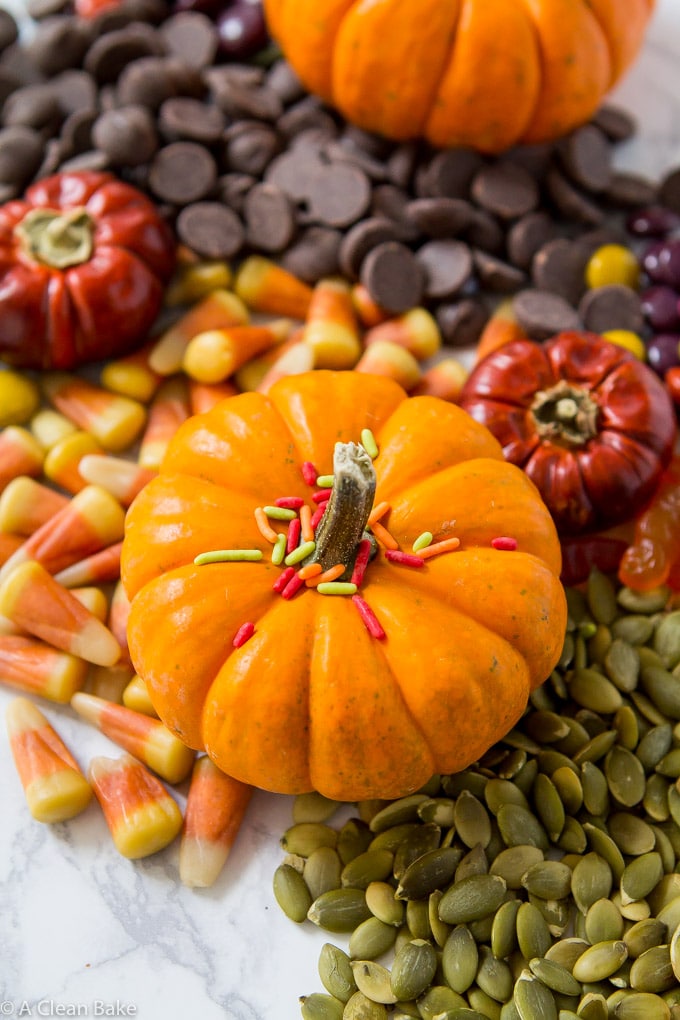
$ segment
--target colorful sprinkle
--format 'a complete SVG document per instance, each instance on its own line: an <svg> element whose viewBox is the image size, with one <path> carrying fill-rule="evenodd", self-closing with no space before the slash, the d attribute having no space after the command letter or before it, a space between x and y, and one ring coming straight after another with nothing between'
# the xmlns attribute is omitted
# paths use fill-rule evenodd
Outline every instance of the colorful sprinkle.
<svg viewBox="0 0 680 1020"><path fill-rule="evenodd" d="M303 585L304 581L299 576L299 574L294 573L292 578L288 582L283 589L281 593L282 597L287 600L291 599Z"/></svg>
<svg viewBox="0 0 680 1020"><path fill-rule="evenodd" d="M312 512L310 506L305 504L299 508L299 516L301 527L301 534L303 541L313 541L315 536L314 528L312 525Z"/></svg>
<svg viewBox="0 0 680 1020"><path fill-rule="evenodd" d="M417 555L424 560L446 552L452 551L460 547L460 539L453 537L430 545L417 551Z"/></svg>
<svg viewBox="0 0 680 1020"><path fill-rule="evenodd" d="M284 561L287 566L291 566L300 562L313 553L316 547L315 542L311 541L301 544L286 556Z"/></svg>
<svg viewBox="0 0 680 1020"><path fill-rule="evenodd" d="M300 568L297 573L301 580L306 581L309 579L321 574L323 569L320 563L316 562Z"/></svg>
<svg viewBox="0 0 680 1020"><path fill-rule="evenodd" d="M239 648L247 642L254 633L255 629L254 623L250 622L244 622L238 630L232 642L234 648Z"/></svg>
<svg viewBox="0 0 680 1020"><path fill-rule="evenodd" d="M355 605L358 611L360 616L371 636L377 639L384 639L386 636L385 632L370 606L360 595L356 594L352 596L352 601Z"/></svg>
<svg viewBox="0 0 680 1020"><path fill-rule="evenodd" d="M329 501L332 491L329 487L315 491L312 495L312 500L318 504Z"/></svg>
<svg viewBox="0 0 680 1020"><path fill-rule="evenodd" d="M199 565L224 562L253 562L262 560L263 556L261 550L253 549L232 549L228 550L215 550L198 554L194 559L194 564Z"/></svg>
<svg viewBox="0 0 680 1020"><path fill-rule="evenodd" d="M385 516L388 511L391 510L391 505L384 500L373 507L367 521L368 526L371 526Z"/></svg>
<svg viewBox="0 0 680 1020"><path fill-rule="evenodd" d="M264 539L272 544L275 544L279 536L277 532L272 529L268 522L267 515L262 507L257 507L254 512L255 519L257 527Z"/></svg>
<svg viewBox="0 0 680 1020"><path fill-rule="evenodd" d="M297 514L295 510L277 506L268 505L263 508L266 518L284 521L290 521L297 517Z"/></svg>
<svg viewBox="0 0 680 1020"><path fill-rule="evenodd" d="M288 567L282 571L272 586L272 590L278 593L282 592L288 583L295 575L295 569L292 567Z"/></svg>
<svg viewBox="0 0 680 1020"><path fill-rule="evenodd" d="M389 561L400 565L419 568L425 565L424 559L420 556L405 553L398 550L386 549L385 556Z"/></svg>
<svg viewBox="0 0 680 1020"><path fill-rule="evenodd" d="M316 529L322 518L328 504L328 500L318 505L317 509L312 516L310 522L312 528Z"/></svg>
<svg viewBox="0 0 680 1020"><path fill-rule="evenodd" d="M274 545L274 548L272 552L271 561L274 565L282 565L286 552L286 543L287 539L285 534L279 534Z"/></svg>
<svg viewBox="0 0 680 1020"><path fill-rule="evenodd" d="M363 581L364 575L370 559L371 551L371 542L367 539L362 539L359 543L352 574L351 581L359 587Z"/></svg>
<svg viewBox="0 0 680 1020"><path fill-rule="evenodd" d="M332 488L334 481L334 477L331 473L330 475L321 475L317 477L316 481L316 485L321 488Z"/></svg>
<svg viewBox="0 0 680 1020"><path fill-rule="evenodd" d="M416 553L430 546L433 540L433 533L426 531L420 534L415 540L412 545L413 552Z"/></svg>
<svg viewBox="0 0 680 1020"><path fill-rule="evenodd" d="M304 498L293 496L288 496L286 497L280 497L275 500L275 506L286 509L299 510L304 506Z"/></svg>
<svg viewBox="0 0 680 1020"><path fill-rule="evenodd" d="M375 459L378 455L379 451L375 438L371 430L365 427L361 432L360 441L362 445L371 459Z"/></svg>
<svg viewBox="0 0 680 1020"><path fill-rule="evenodd" d="M315 486L318 473L312 462L308 461L302 463L301 470L304 482L311 486Z"/></svg>
<svg viewBox="0 0 680 1020"><path fill-rule="evenodd" d="M298 546L301 533L301 523L299 518L297 517L291 520L287 530L286 545L286 553L288 554L294 551Z"/></svg>
<svg viewBox="0 0 680 1020"><path fill-rule="evenodd" d="M515 538L507 536L499 536L491 540L491 545L494 549L506 551L513 551L517 549L518 545L517 541Z"/></svg>
<svg viewBox="0 0 680 1020"><path fill-rule="evenodd" d="M398 543L395 539L382 524L375 522L371 526L371 531L378 542L387 549L395 551L398 550Z"/></svg>
<svg viewBox="0 0 680 1020"><path fill-rule="evenodd" d="M357 589L357 585L351 582L330 581L320 583L316 586L319 593L325 595L352 595L356 593Z"/></svg>

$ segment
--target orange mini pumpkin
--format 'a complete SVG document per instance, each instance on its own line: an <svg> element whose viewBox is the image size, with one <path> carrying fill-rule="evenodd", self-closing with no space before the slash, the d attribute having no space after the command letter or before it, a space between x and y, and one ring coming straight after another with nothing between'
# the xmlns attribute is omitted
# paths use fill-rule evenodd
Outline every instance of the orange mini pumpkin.
<svg viewBox="0 0 680 1020"><path fill-rule="evenodd" d="M380 0L264 0L269 29L306 87L361 127L401 141L422 136L437 147L468 146L492 153L504 151L518 142L531 143L555 139L587 121L636 56L656 0Z"/></svg>
<svg viewBox="0 0 680 1020"><path fill-rule="evenodd" d="M561 552L554 525L535 488L520 469L506 462L493 435L456 406L428 396L411 398L392 380L353 373L317 371L279 381L268 394L242 393L187 421L172 440L158 476L145 487L128 512L122 562L123 583L131 600L128 634L131 656L163 721L191 747L204 748L221 770L246 783L276 792L295 793L314 789L336 799L392 798L415 790L434 773L457 771L476 759L518 721L531 690L547 678L561 651L566 621L565 597L559 579ZM357 592L385 634L374 637L352 595L330 595L303 584L291 599L280 594L283 564L272 563L273 546L260 529L253 511L282 500L316 507L324 491L310 485L310 465L328 474L336 466L331 497L316 530L316 556L323 570L342 561L351 577L356 548L373 505L389 504L380 522L399 547L396 554L380 543ZM413 543L428 530L435 542L456 536L460 548L414 562ZM258 562L193 562L202 552L247 548ZM356 439L370 440L369 429L379 449L373 461ZM253 635L236 649L232 641L246 623ZM269 524L284 535L289 522L269 518Z"/></svg>

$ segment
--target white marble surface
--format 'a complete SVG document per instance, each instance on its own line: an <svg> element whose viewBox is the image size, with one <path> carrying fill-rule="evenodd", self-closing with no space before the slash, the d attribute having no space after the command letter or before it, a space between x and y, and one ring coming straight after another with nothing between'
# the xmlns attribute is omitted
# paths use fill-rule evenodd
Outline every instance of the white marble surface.
<svg viewBox="0 0 680 1020"><path fill-rule="evenodd" d="M116 854L97 804L69 823L50 827L31 821L4 736L0 735L0 1016L135 1016L143 1020L293 1020L299 1016L298 995L322 989L316 971L317 956L326 936L308 924L298 927L283 916L272 895L272 875L281 858L277 839L291 821L291 799L257 793L225 870L212 890L192 891L182 887L177 878L177 845L143 862L131 863ZM618 165L655 177L680 163L680 0L660 0L640 59L613 97L639 117L639 135L619 149ZM117 753L109 742L73 717L69 709L47 708L51 720L84 766L93 755ZM0 714L13 695L0 689ZM19 0L3 0L0 5L18 11ZM183 788L176 793L183 803Z"/></svg>

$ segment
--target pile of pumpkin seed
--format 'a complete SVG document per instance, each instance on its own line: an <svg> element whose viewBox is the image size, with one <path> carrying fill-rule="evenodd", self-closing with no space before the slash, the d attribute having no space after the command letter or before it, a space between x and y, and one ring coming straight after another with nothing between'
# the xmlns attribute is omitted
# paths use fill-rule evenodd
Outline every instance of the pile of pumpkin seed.
<svg viewBox="0 0 680 1020"><path fill-rule="evenodd" d="M300 997L303 1020L618 1020L680 1020L680 612L666 587L638 594L594 569L582 590L567 590L569 614L563 654L551 677L533 693L521 721L479 761L459 774L435 776L418 792L395 801L359 801L344 824L329 824L342 805L314 793L294 800L292 824L280 841L286 853L273 878L274 896L288 917L346 937L346 949L328 942L322 948L317 969L324 990Z"/></svg>

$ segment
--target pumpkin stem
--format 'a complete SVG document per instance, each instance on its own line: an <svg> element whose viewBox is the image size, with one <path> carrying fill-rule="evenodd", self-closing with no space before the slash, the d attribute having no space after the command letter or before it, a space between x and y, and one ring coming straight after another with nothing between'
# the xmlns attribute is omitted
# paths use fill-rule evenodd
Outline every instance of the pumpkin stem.
<svg viewBox="0 0 680 1020"><path fill-rule="evenodd" d="M556 385L548 389L537 392L530 409L535 422L536 429L540 437L565 446L579 446L584 445L597 434L599 409L597 404L586 390L572 385L565 380L561 380Z"/></svg>
<svg viewBox="0 0 680 1020"><path fill-rule="evenodd" d="M53 268L63 269L80 264L89 260L94 250L94 220L82 207L63 212L54 209L38 208L30 211L15 228L15 232L25 253L33 259Z"/></svg>
<svg viewBox="0 0 680 1020"><path fill-rule="evenodd" d="M325 571L339 563L344 563L347 571L351 571L356 555L358 543L362 539L373 504L376 486L376 475L371 458L361 445L352 442L335 444L333 464L334 481L328 505L316 531L316 549L305 561L305 565L318 562Z"/></svg>

